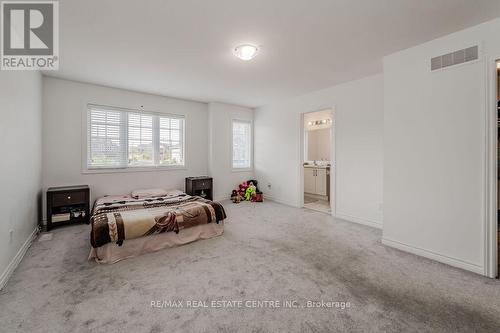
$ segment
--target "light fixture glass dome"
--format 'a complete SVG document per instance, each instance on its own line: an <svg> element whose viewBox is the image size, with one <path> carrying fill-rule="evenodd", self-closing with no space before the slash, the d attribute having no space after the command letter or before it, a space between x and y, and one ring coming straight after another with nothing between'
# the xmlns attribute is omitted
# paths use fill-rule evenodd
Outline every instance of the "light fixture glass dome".
<svg viewBox="0 0 500 333"><path fill-rule="evenodd" d="M254 45L250 44L241 44L243 45L239 45L234 48L234 55L242 60L247 61L253 59L256 55L258 51L258 47Z"/></svg>

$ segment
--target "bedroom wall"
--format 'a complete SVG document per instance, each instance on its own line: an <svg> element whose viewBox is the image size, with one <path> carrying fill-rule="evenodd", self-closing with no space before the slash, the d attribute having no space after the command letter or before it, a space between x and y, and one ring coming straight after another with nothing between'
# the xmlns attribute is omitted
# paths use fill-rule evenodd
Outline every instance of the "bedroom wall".
<svg viewBox="0 0 500 333"><path fill-rule="evenodd" d="M493 82L493 61L500 56L500 18L388 56L384 60L384 219L383 242L392 246L482 274L485 270L484 250L485 218L485 161L487 133L485 123L489 105L489 82ZM430 72L430 58L478 44L481 48L480 60L432 72Z"/></svg>
<svg viewBox="0 0 500 333"><path fill-rule="evenodd" d="M29 244L38 223L41 191L41 181L42 163L41 159L42 115L41 100L42 84L41 73L33 71L0 71L0 98L1 104L0 139L2 143L2 163L0 163L0 182L2 189L0 196L0 290L23 255Z"/></svg>
<svg viewBox="0 0 500 333"><path fill-rule="evenodd" d="M186 176L208 175L208 149L207 104L159 96L53 78L44 76L43 81L43 189L54 186L86 184L90 186L92 199L107 194L129 193L132 189L154 187L184 189L184 180ZM128 172L93 174L82 174L82 143L84 127L82 123L82 116L86 111L86 107L88 103L116 106L137 109L143 106L145 110L180 114L186 116L186 168L181 170L170 170L139 172Z"/></svg>
<svg viewBox="0 0 500 333"><path fill-rule="evenodd" d="M336 132L335 144L336 154L336 212L338 217L378 227L382 225L383 122L383 76L379 74L297 97L286 101L258 108L255 113L255 168L256 176L261 182L265 195L277 201L298 207L302 194L299 188L300 163L300 113L322 110L334 107ZM266 186L270 183L271 187Z"/></svg>
<svg viewBox="0 0 500 333"><path fill-rule="evenodd" d="M252 179L254 176L254 171L232 171L232 119L238 120L253 121L253 109L227 104L226 103L209 103L208 109L209 113L209 173L214 179L214 198L217 200L229 199L232 190L238 184L244 180Z"/></svg>

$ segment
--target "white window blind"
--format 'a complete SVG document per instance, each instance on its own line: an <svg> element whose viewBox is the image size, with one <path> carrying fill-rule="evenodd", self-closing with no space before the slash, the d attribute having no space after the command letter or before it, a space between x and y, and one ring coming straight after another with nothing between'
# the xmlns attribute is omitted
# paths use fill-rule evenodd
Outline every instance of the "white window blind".
<svg viewBox="0 0 500 333"><path fill-rule="evenodd" d="M184 135L183 131L184 127L184 120L179 118L159 117L159 163L162 165L171 165L184 164L184 141L183 139Z"/></svg>
<svg viewBox="0 0 500 333"><path fill-rule="evenodd" d="M101 106L89 105L87 112L87 169L105 169L144 167L157 167L184 166L184 118L180 116L128 110Z"/></svg>
<svg viewBox="0 0 500 333"><path fill-rule="evenodd" d="M88 129L87 134L88 140L88 146L87 150L88 154L87 163L88 167L101 168L105 168L122 167L126 162L126 146L124 140L124 113L116 110L107 110L99 108L93 108L88 110Z"/></svg>
<svg viewBox="0 0 500 333"><path fill-rule="evenodd" d="M238 169L247 169L251 168L252 164L252 130L251 123L245 121L233 120L232 125L232 164L233 168Z"/></svg>
<svg viewBox="0 0 500 333"><path fill-rule="evenodd" d="M153 148L153 115L137 113L130 113L128 115L128 162L130 166L149 166L154 165Z"/></svg>

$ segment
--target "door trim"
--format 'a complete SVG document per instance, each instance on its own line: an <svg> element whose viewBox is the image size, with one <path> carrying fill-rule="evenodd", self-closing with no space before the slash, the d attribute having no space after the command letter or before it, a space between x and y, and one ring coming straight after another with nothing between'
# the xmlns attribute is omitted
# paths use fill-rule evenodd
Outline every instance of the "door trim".
<svg viewBox="0 0 500 333"><path fill-rule="evenodd" d="M304 205L304 174L303 167L305 151L305 137L304 118L305 114L323 111L329 111L331 116L332 123L330 129L330 165L331 163L330 172L330 206L331 214L334 218L336 215L336 204L337 200L336 181L336 138L335 134L336 124L336 119L335 106L331 106L311 111L306 111L299 114L299 164L297 167L298 172L297 172L299 180L298 183L298 206L303 209Z"/></svg>
<svg viewBox="0 0 500 333"><path fill-rule="evenodd" d="M485 63L487 91L485 95L486 101L486 122L485 127L486 133L485 146L486 144L485 165L485 201L484 245L484 275L494 279L497 275L498 266L497 257L498 253L497 228L497 216L498 204L497 200L498 192L498 163L497 156L498 128L497 121L498 117L497 110L497 61L500 61L500 54L495 57L490 57L486 59Z"/></svg>

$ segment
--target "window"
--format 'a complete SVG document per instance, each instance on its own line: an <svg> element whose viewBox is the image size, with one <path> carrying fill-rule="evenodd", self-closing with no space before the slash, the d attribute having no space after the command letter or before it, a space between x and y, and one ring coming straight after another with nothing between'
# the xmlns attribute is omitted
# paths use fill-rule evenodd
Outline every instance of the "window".
<svg viewBox="0 0 500 333"><path fill-rule="evenodd" d="M87 111L87 157L86 166L87 170L98 169L131 168L138 167L158 167L185 166L184 153L184 118L179 116L128 110L101 106L89 105Z"/></svg>
<svg viewBox="0 0 500 333"><path fill-rule="evenodd" d="M154 165L153 150L153 115L137 113L128 113L128 162L129 166L150 166Z"/></svg>
<svg viewBox="0 0 500 333"><path fill-rule="evenodd" d="M252 166L252 129L251 122L235 120L233 120L232 125L232 165L233 169L250 169Z"/></svg>
<svg viewBox="0 0 500 333"><path fill-rule="evenodd" d="M159 130L159 161L160 165L173 165L184 164L184 152L182 136L183 138L183 120L178 118L174 118L160 117Z"/></svg>

